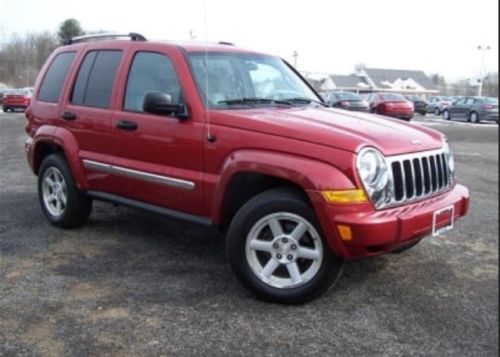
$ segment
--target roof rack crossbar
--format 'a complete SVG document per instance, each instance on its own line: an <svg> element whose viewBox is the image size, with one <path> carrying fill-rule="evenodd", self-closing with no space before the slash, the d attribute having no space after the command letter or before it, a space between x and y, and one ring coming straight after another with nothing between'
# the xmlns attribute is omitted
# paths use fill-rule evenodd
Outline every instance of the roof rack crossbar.
<svg viewBox="0 0 500 357"><path fill-rule="evenodd" d="M80 42L83 42L94 39L110 39L122 37L130 37L130 41L146 41L146 39L142 34L132 32L127 34L107 33L96 34L90 35L86 35L74 37L65 41L64 45L68 45Z"/></svg>
<svg viewBox="0 0 500 357"><path fill-rule="evenodd" d="M234 43L226 41L220 41L217 43L221 45L234 46Z"/></svg>

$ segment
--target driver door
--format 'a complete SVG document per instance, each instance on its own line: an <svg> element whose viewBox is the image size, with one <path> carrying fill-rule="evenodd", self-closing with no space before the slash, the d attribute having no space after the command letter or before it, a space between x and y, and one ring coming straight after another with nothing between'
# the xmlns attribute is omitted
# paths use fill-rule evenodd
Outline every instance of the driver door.
<svg viewBox="0 0 500 357"><path fill-rule="evenodd" d="M169 94L175 103L184 103L182 84L177 73L176 62L171 58L177 58L169 50L158 46L158 51L152 52L150 48L141 49L141 44L137 44L131 51L127 73L122 73L122 94L123 102L113 115L114 160L116 179L114 193L124 197L195 215L203 215L202 194L203 163L202 150L202 139L203 122L192 117L183 119L173 116L146 113L143 109L144 95L149 91L158 91Z"/></svg>

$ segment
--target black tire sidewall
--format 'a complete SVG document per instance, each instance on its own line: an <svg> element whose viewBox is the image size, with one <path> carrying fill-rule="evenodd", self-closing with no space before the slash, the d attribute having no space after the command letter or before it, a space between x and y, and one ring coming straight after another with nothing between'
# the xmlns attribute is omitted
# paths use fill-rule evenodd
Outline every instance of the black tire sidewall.
<svg viewBox="0 0 500 357"><path fill-rule="evenodd" d="M81 193L76 186L69 168L61 154L51 154L42 161L38 174L38 193L40 204L45 215L51 224L63 228L75 228L80 226L85 223L91 210L92 200ZM55 167L60 171L65 181L67 194L67 202L66 207L62 215L57 217L51 214L48 210L43 199L42 185L44 174L51 167Z"/></svg>
<svg viewBox="0 0 500 357"><path fill-rule="evenodd" d="M311 300L320 295L333 285L340 275L343 267L342 261L333 254L324 238L322 231L313 209L298 195L288 190L270 190L258 195L245 204L238 212L231 223L228 231L227 252L230 264L239 281L259 298L268 301L284 303L303 303ZM301 216L313 225L321 237L323 248L323 261L315 277L303 285L296 288L280 289L267 285L256 276L249 265L246 256L246 238L253 225L264 216L277 212L284 212L291 213Z"/></svg>

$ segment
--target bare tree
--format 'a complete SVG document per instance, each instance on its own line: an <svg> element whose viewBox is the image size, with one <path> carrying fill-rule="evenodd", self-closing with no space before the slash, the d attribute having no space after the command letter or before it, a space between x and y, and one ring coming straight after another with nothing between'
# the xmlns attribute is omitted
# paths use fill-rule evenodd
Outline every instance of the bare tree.
<svg viewBox="0 0 500 357"><path fill-rule="evenodd" d="M29 33L24 36L13 34L10 38L0 49L0 81L14 87L19 87L32 86L36 78L37 74L49 55L54 50L58 43L57 39L54 35L47 32L41 33Z"/></svg>

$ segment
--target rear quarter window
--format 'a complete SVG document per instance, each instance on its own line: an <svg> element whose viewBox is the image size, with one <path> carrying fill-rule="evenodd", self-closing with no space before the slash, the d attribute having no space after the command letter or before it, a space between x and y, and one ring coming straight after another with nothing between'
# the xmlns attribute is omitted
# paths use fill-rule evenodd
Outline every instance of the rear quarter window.
<svg viewBox="0 0 500 357"><path fill-rule="evenodd" d="M40 101L51 102L58 102L64 82L75 57L75 52L65 52L57 55L50 65L43 79L40 89L38 98Z"/></svg>

